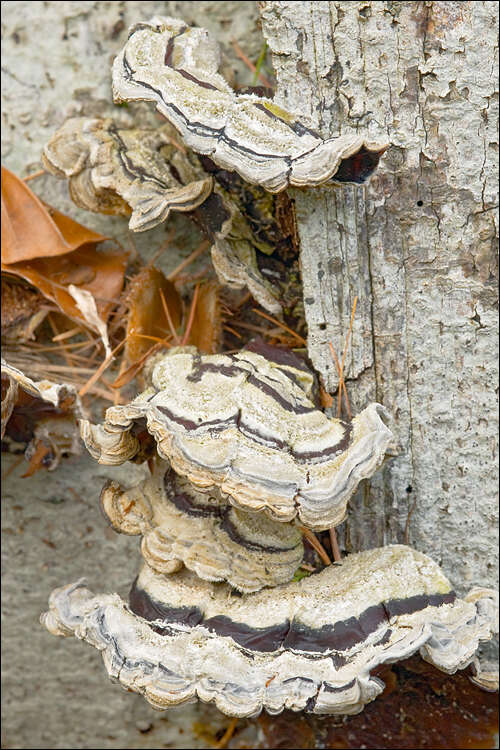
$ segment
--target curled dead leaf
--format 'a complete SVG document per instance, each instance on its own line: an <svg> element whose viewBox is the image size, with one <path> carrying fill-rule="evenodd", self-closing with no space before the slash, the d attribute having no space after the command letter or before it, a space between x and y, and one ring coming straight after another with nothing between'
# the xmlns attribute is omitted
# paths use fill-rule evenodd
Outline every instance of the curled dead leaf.
<svg viewBox="0 0 500 750"><path fill-rule="evenodd" d="M42 257L54 257L71 252L85 244L102 242L106 238L81 225L53 209L46 207L43 203L20 178L2 166L1 175L2 263L7 265L26 261Z"/></svg>
<svg viewBox="0 0 500 750"><path fill-rule="evenodd" d="M127 326L127 340L125 352L128 363L133 364L139 362L152 346L155 340L164 339L170 334L178 329L182 320L182 301L173 283L167 279L161 271L152 266L146 266L131 280L127 294L128 311Z"/></svg>
<svg viewBox="0 0 500 750"><path fill-rule="evenodd" d="M84 289L80 289L73 284L68 285L68 291L74 299L78 308L82 314L89 327L93 328L100 336L104 346L106 357L111 356L111 351L106 324L99 316L96 305L95 299L91 293Z"/></svg>
<svg viewBox="0 0 500 750"><path fill-rule="evenodd" d="M46 205L15 175L2 166L2 271L24 279L55 303L67 316L97 330L96 321L90 325L88 314L84 313L69 289L70 285L78 287L80 292L88 292L95 300L97 315L105 322L111 308L121 292L128 255L123 249L116 245L110 248L102 245L108 238L84 227L58 211ZM80 299L85 295L77 294Z"/></svg>

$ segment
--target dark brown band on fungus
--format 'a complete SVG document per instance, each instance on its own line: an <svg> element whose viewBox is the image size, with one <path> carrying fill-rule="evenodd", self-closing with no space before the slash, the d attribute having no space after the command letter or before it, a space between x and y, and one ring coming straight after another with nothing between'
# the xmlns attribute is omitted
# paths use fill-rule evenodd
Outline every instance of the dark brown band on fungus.
<svg viewBox="0 0 500 750"><path fill-rule="evenodd" d="M381 625L386 622L388 626L390 619L396 615L411 614L431 606L437 607L454 602L456 596L454 590L446 594L417 595L403 599L394 599L369 607L357 617L353 617L319 628L311 628L298 622L287 621L265 628L257 628L244 623L232 621L228 616L220 615L205 619L203 613L196 607L172 608L155 601L143 590L137 587L137 578L129 594L129 605L132 612L149 621L162 620L166 626L172 623L181 623L191 626L201 625L219 636L229 636L239 645L251 651L270 652L281 649L311 652L346 651L363 641Z"/></svg>

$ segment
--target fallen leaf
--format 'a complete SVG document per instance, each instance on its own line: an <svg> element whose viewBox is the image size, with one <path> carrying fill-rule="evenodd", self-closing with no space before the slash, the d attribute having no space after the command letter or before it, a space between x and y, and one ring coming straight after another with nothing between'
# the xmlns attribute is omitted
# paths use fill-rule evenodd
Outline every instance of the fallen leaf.
<svg viewBox="0 0 500 750"><path fill-rule="evenodd" d="M172 333L171 325L176 332L182 322L182 301L173 283L167 279L161 271L152 266L147 266L131 280L127 293L128 314L127 323L127 341L125 353L128 362L134 364L140 360L158 339L163 339ZM166 310L162 301L162 294L166 304ZM170 317L170 324L167 318L167 310Z"/></svg>
<svg viewBox="0 0 500 750"><path fill-rule="evenodd" d="M122 289L128 254L116 244L111 249L102 245L108 238L84 227L58 211L44 204L29 188L25 183L2 166L2 271L23 278L54 303L69 317L88 326L88 321L69 289L70 284L91 294L95 301L98 316L105 322ZM95 325L89 325L95 331Z"/></svg>
<svg viewBox="0 0 500 750"><path fill-rule="evenodd" d="M62 312L78 322L87 322L78 307L74 298L67 289L71 283L91 293L95 299L99 315L105 321L121 292L128 255L121 249L98 250L91 246L85 246L66 255L50 258L43 258L7 266L2 263L2 271L21 277L38 289L47 298L55 302ZM88 281L80 285L74 281L80 273L85 273Z"/></svg>
<svg viewBox="0 0 500 750"><path fill-rule="evenodd" d="M21 179L4 167L1 167L1 221L2 263L7 265L43 257L53 257L71 252L85 244L102 242L105 237L90 230L44 204Z"/></svg>
<svg viewBox="0 0 500 750"><path fill-rule="evenodd" d="M68 285L68 291L74 299L78 308L82 314L89 327L93 328L100 336L104 346L106 357L111 356L111 351L106 324L99 316L96 305L95 299L91 293L84 289L79 289L73 284Z"/></svg>

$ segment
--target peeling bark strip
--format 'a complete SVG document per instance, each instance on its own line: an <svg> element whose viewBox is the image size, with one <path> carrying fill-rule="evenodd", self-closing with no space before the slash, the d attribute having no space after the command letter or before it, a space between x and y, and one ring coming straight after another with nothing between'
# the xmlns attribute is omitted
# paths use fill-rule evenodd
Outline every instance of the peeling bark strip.
<svg viewBox="0 0 500 750"><path fill-rule="evenodd" d="M338 373L329 348L329 342L333 343L337 350L342 349L349 326L350 318L355 296L359 300L353 325L352 342L346 357L345 372L349 378L357 377L365 370L373 365L372 327L371 318L371 294L364 197L363 187L346 186L338 189L325 188L307 193L295 191L294 199L301 251L301 268L303 287L305 316L308 328L308 353L315 367L322 375L328 391L332 391L338 386Z"/></svg>
<svg viewBox="0 0 500 750"><path fill-rule="evenodd" d="M308 353L317 370L322 374L327 390L332 390L338 386L338 374L329 349L329 342L340 348L347 332L354 298L358 295L359 305L354 323L352 342L345 369L347 377L356 377L373 365L369 255L367 242L364 187L346 186L317 190L293 191L301 249L301 262L305 312L308 329ZM292 105L307 117L324 138L365 129L366 123L350 123L337 100L343 101L335 48L334 31L338 18L335 3L319 2L292 3L288 2L261 2L261 9L264 34L272 51L278 84L275 101L286 106ZM386 141L385 129L371 129L370 138L375 134L380 142Z"/></svg>
<svg viewBox="0 0 500 750"><path fill-rule="evenodd" d="M338 225L345 226L338 195L349 199L346 189L294 192L306 295L316 301L306 306L310 355L316 367L326 374L329 388L337 382L325 343L330 337L338 351L346 334L354 295L359 294L348 375L355 378L369 360L373 340L373 366L349 386L349 395L357 412L367 400L379 400L393 413L397 424L399 455L352 500L345 545L355 550L402 540L409 510L416 501L409 528L412 543L442 562L459 592L472 582L497 584L497 410L496 401L498 337L497 295L498 177L498 4L491 2L260 2L263 30L271 50L278 81L277 104L301 113L325 138L360 127L374 139L382 134L391 144L367 188L349 188L360 197L356 217L360 239L354 244L355 231L344 231L342 245ZM326 257L339 266L319 281L317 275ZM344 213L354 222L352 207Z"/></svg>

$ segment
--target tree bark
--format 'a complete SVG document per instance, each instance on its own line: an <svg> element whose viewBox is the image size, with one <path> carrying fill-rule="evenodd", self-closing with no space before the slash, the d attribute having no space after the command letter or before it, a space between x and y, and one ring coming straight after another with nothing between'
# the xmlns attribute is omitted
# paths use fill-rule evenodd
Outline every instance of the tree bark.
<svg viewBox="0 0 500 750"><path fill-rule="evenodd" d="M278 83L276 102L299 113L325 137L359 130L376 139L387 137L391 145L368 187L293 191L298 225L310 357L329 388L337 387L338 380L327 342L341 350L348 327L354 296L359 296L347 368L349 394L356 409L375 398L392 412L396 454L353 500L342 539L349 550L408 540L441 564L460 592L474 584L495 585L497 578L496 470L497 298L496 240L498 233L497 150L497 4L492 2L341 2L260 2L263 32L272 52Z"/></svg>

